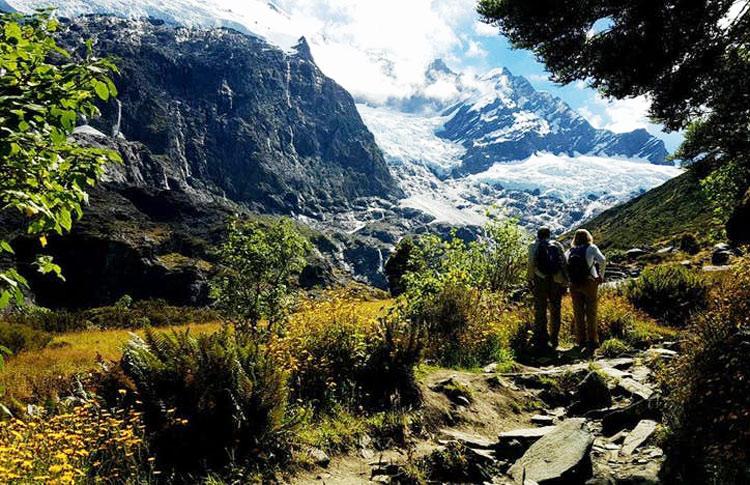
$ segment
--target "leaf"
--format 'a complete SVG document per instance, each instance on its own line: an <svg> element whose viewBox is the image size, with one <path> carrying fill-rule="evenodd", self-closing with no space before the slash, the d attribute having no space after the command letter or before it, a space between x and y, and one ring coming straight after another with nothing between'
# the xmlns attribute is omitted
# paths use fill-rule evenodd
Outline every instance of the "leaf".
<svg viewBox="0 0 750 485"><path fill-rule="evenodd" d="M109 99L110 92L109 88L106 83L99 81L95 81L94 88L97 95L101 100L106 101Z"/></svg>
<svg viewBox="0 0 750 485"><path fill-rule="evenodd" d="M14 254L14 250L8 242L4 240L0 240L0 250L12 254Z"/></svg>
<svg viewBox="0 0 750 485"><path fill-rule="evenodd" d="M17 41L22 39L22 31L19 25L15 22L8 22L5 26L4 33L5 31L5 37L10 40L10 39L14 39Z"/></svg>
<svg viewBox="0 0 750 485"><path fill-rule="evenodd" d="M3 290L1 291L0 292L0 309L3 309L7 307L10 301L11 296L11 292L8 290Z"/></svg>
<svg viewBox="0 0 750 485"><path fill-rule="evenodd" d="M47 240L46 236L40 236L39 239L40 243L42 247L46 247L47 245Z"/></svg>
<svg viewBox="0 0 750 485"><path fill-rule="evenodd" d="M67 231L71 230L72 223L71 212L67 209L61 209L59 216L59 222L62 227Z"/></svg>
<svg viewBox="0 0 750 485"><path fill-rule="evenodd" d="M75 111L70 110L64 111L60 119L64 129L70 133L74 128L75 123L77 116Z"/></svg>

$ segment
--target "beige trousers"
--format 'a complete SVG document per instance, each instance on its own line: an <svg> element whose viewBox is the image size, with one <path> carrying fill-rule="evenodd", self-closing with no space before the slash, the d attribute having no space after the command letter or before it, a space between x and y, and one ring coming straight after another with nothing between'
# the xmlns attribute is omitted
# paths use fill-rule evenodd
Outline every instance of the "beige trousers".
<svg viewBox="0 0 750 485"><path fill-rule="evenodd" d="M572 285L570 291L572 300L574 315L574 335L577 345L599 346L597 313L598 309L598 284L595 280L591 279L585 283L578 285Z"/></svg>

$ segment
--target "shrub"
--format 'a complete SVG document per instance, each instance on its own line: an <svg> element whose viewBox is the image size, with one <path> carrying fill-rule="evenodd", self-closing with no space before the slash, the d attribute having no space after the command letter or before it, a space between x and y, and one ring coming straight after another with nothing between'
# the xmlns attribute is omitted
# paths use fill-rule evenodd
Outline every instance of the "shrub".
<svg viewBox="0 0 750 485"><path fill-rule="evenodd" d="M484 226L481 238L476 242L472 243L471 250L479 261L480 287L485 288L493 292L508 291L523 282L527 265L527 245L531 242L527 233L520 227L515 219L501 219L493 218Z"/></svg>
<svg viewBox="0 0 750 485"><path fill-rule="evenodd" d="M124 305L121 298L115 305L90 309L80 313L80 320L86 324L100 328L142 328L148 326L158 327L184 325L190 323L202 323L218 320L218 315L215 311L204 308L183 307L170 305L165 301L160 299L143 300Z"/></svg>
<svg viewBox="0 0 750 485"><path fill-rule="evenodd" d="M122 359L122 368L134 382L143 403L145 424L151 435L153 450L165 465L181 472L205 468L213 469L227 465L231 456L240 464L253 465L281 460L288 456L288 450L285 441L294 422L286 416L287 389L285 373L273 355L265 348L230 328L226 327L213 334L194 337L189 332L159 333L148 331L144 341L136 336L127 344Z"/></svg>
<svg viewBox="0 0 750 485"><path fill-rule="evenodd" d="M37 350L45 347L52 339L51 335L24 325L10 323L0 322L0 346L6 347L14 354L24 351Z"/></svg>
<svg viewBox="0 0 750 485"><path fill-rule="evenodd" d="M218 273L212 282L211 293L221 314L239 330L260 334L279 332L285 322L292 302L294 278L299 275L306 263L306 257L311 248L309 241L299 233L291 219L282 218L268 223L254 221L242 222L236 219L230 223L227 240L219 250L220 265Z"/></svg>
<svg viewBox="0 0 750 485"><path fill-rule="evenodd" d="M405 289L414 300L437 293L446 285L464 285L469 287L497 292L505 292L515 287L523 281L526 264L528 236L517 224L514 219L493 219L486 224L480 237L475 241L467 242L457 236L455 232L447 239L434 234L423 235L415 241L404 245L401 250L403 254L397 254L401 261L396 274L399 286ZM407 263L402 263L404 258L408 258Z"/></svg>
<svg viewBox="0 0 750 485"><path fill-rule="evenodd" d="M491 467L469 456L471 452L462 443L455 441L447 442L444 448L436 450L429 455L422 459L420 466L425 472L429 479L441 483L484 483L490 481L493 475Z"/></svg>
<svg viewBox="0 0 750 485"><path fill-rule="evenodd" d="M94 402L89 402L62 413L50 416L36 416L24 421L14 418L0 423L0 483L152 483L154 470L148 457L143 437L140 415L135 411L127 412L121 410L107 411Z"/></svg>
<svg viewBox="0 0 750 485"><path fill-rule="evenodd" d="M392 296L397 296L403 293L406 289L403 281L403 277L407 272L415 270L409 263L411 257L411 253L414 243L411 238L404 238L398 243L393 252L389 257L384 266L384 270L388 283L390 292Z"/></svg>
<svg viewBox="0 0 750 485"><path fill-rule="evenodd" d="M609 338L602 343L599 350L604 357L616 357L630 351L630 347L624 342L617 338Z"/></svg>
<svg viewBox="0 0 750 485"><path fill-rule="evenodd" d="M506 302L503 295L475 289L460 285L447 285L438 293L427 300L420 317L426 324L429 330L426 357L446 366L470 368L484 365L496 361L509 361L513 355L511 344L520 332L524 332L522 314L517 311L517 307Z"/></svg>
<svg viewBox="0 0 750 485"><path fill-rule="evenodd" d="M18 312L8 314L5 318L10 322L19 324L43 331L57 333L83 329L86 324L79 313L62 310L55 311L40 307L29 306L21 308Z"/></svg>
<svg viewBox="0 0 750 485"><path fill-rule="evenodd" d="M21 324L46 332L61 333L82 330L93 327L103 329L156 327L208 322L218 320L218 315L215 311L204 308L183 307L171 305L162 299L143 300L126 304L122 299L113 305L77 311L59 310L52 310L40 307L27 307L6 317L11 322Z"/></svg>
<svg viewBox="0 0 750 485"><path fill-rule="evenodd" d="M600 289L598 305L598 313L599 335L600 341L604 342L610 339L617 339L629 346L642 348L664 338L675 336L675 331L661 326L651 317L638 309L625 297L615 291L604 289ZM572 340L572 334L573 313L571 299L566 297L563 301L562 315L563 319L563 337L568 340Z"/></svg>
<svg viewBox="0 0 750 485"><path fill-rule="evenodd" d="M674 483L750 483L750 394L747 389L750 377L750 263L746 258L732 272L719 288L720 298L712 302L709 310L698 318L685 334L680 355L675 362L661 377L667 399L665 414L671 432L667 445L667 469Z"/></svg>
<svg viewBox="0 0 750 485"><path fill-rule="evenodd" d="M359 302L347 295L329 295L321 301L315 302L308 301L302 304L297 314L292 317L285 335L273 343L283 362L289 362L291 398L301 400L317 409L342 404L356 405L362 398L361 373L365 367L377 328L377 323L374 315L361 313Z"/></svg>
<svg viewBox="0 0 750 485"><path fill-rule="evenodd" d="M709 286L705 278L698 272L679 265L670 264L646 268L638 278L630 282L625 289L626 295L635 306L667 324L679 327L687 325L691 317L695 312L705 309L708 303Z"/></svg>
<svg viewBox="0 0 750 485"><path fill-rule="evenodd" d="M410 316L401 305L390 309L388 314L379 319L378 331L371 340L367 359L361 374L360 382L371 406L378 408L409 407L420 402L421 396L414 370L421 360L423 354L426 335L426 329L422 322Z"/></svg>

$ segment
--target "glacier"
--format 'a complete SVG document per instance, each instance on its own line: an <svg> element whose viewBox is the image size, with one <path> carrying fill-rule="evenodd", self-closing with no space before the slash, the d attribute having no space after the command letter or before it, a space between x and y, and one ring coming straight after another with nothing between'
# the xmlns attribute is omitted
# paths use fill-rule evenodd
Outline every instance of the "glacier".
<svg viewBox="0 0 750 485"><path fill-rule="evenodd" d="M610 207L625 201L682 173L682 169L667 165L657 165L639 158L618 158L576 153L571 155L560 153L538 152L522 160L497 162L479 173L463 174L459 172L466 149L461 142L448 140L437 135L451 115L405 113L389 108L358 104L357 108L385 155L386 160L406 195L400 202L400 206L416 209L434 217L433 222L460 225L480 225L487 220L488 210L501 212L518 219L524 226L531 227L544 224L559 232L568 229ZM520 124L519 129L526 129L528 125Z"/></svg>

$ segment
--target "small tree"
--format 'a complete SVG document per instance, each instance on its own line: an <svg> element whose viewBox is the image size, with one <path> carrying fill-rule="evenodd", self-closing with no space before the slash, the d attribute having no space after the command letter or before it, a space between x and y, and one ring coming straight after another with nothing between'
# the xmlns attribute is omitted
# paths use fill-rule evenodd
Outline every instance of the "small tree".
<svg viewBox="0 0 750 485"><path fill-rule="evenodd" d="M0 210L15 209L29 219L28 233L38 235L42 248L47 244L45 234L52 232L60 234L70 230L74 219L82 216L81 205L87 201L86 188L94 185L107 162L119 161L119 156L112 151L78 146L69 138L79 116L95 117L100 113L94 102L98 99L105 101L118 93L109 75L117 70L112 61L95 57L92 53L92 45L89 41L84 59L72 59L70 53L58 46L53 36L59 24L46 10L34 15L0 14ZM27 285L26 281L13 267L0 268L0 308L4 308L14 299L18 305L23 303L23 290ZM54 264L50 256L39 256L36 263L41 272L61 274L61 268ZM10 242L0 237L0 253L14 253Z"/></svg>
<svg viewBox="0 0 750 485"><path fill-rule="evenodd" d="M240 330L262 335L278 331L286 318L292 301L293 289L293 278L299 274L306 264L306 256L312 247L309 241L299 233L293 222L286 217L268 223L234 220L230 222L227 241L220 247L221 268L212 285L212 294L217 306L224 316ZM260 325L265 318L265 326Z"/></svg>
<svg viewBox="0 0 750 485"><path fill-rule="evenodd" d="M522 281L526 270L527 246L530 242L529 234L521 228L515 219L501 219L493 218L485 225L483 237L479 241L472 244L472 250L480 270L480 286L494 292L509 290Z"/></svg>

